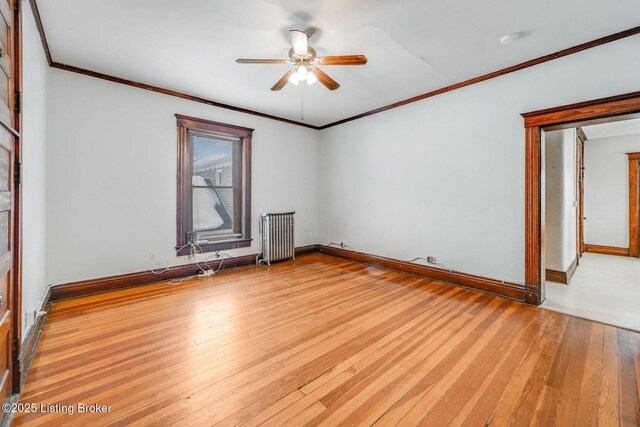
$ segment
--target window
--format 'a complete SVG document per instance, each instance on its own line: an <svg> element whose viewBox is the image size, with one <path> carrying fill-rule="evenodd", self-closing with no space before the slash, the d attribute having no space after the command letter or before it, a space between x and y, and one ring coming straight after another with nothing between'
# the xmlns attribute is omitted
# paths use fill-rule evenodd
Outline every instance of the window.
<svg viewBox="0 0 640 427"><path fill-rule="evenodd" d="M190 242L198 243L203 252L251 246L250 221L250 192L251 143L252 129L176 115L178 128L178 159L177 246L179 255L189 254L189 248L182 248Z"/></svg>

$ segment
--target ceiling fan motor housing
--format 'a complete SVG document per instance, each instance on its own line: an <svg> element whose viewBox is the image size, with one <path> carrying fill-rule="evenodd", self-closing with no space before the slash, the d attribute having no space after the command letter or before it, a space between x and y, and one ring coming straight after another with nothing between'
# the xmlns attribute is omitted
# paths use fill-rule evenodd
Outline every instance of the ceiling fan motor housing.
<svg viewBox="0 0 640 427"><path fill-rule="evenodd" d="M311 47L307 47L307 55L302 55L296 54L292 47L289 51L289 58L293 64L302 65L309 65L315 62L317 55L316 51Z"/></svg>

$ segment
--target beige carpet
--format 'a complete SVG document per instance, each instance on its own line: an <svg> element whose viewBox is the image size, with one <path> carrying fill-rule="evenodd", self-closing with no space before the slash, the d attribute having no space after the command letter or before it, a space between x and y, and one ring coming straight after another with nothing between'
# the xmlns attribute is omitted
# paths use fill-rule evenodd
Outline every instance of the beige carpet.
<svg viewBox="0 0 640 427"><path fill-rule="evenodd" d="M585 253L582 258L573 278L568 286L550 282L546 283L546 299L542 305L543 308L633 330L640 331L640 259L636 258Z"/></svg>

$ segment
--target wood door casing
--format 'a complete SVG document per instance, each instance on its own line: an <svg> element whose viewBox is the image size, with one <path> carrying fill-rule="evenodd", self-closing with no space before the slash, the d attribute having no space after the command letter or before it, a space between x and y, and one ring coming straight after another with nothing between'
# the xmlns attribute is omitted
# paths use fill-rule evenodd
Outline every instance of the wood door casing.
<svg viewBox="0 0 640 427"><path fill-rule="evenodd" d="M628 255L632 257L640 257L640 152L636 153L628 153L629 163L629 253Z"/></svg>
<svg viewBox="0 0 640 427"><path fill-rule="evenodd" d="M525 286L528 292L527 302L539 305L544 301L544 283L541 272L544 265L542 261L543 249L543 224L541 220L541 187L543 183L541 171L542 162L540 138L541 128L558 130L612 121L612 118L640 118L640 91L620 95L530 112L522 114L524 120L525 136L525 267Z"/></svg>
<svg viewBox="0 0 640 427"><path fill-rule="evenodd" d="M584 145L587 139L581 128L577 128L577 144L576 148L577 170L577 200L578 204L577 211L577 255L578 265L580 259L585 251L584 236L584 180L585 176L584 155Z"/></svg>

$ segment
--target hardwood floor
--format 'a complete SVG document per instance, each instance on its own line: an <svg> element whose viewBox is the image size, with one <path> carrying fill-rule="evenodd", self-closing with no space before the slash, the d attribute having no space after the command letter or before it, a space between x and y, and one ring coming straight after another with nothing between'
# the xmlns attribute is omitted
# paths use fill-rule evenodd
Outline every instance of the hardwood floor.
<svg viewBox="0 0 640 427"><path fill-rule="evenodd" d="M267 425L487 425L638 425L640 418L640 335L631 332L403 274L369 267L317 253L270 267L250 267L221 272L212 278L188 281L178 286L153 285L57 303L53 307L26 382L21 402L73 405L75 413L17 413L13 425ZM76 412L76 403L110 405L110 412L100 415Z"/></svg>

